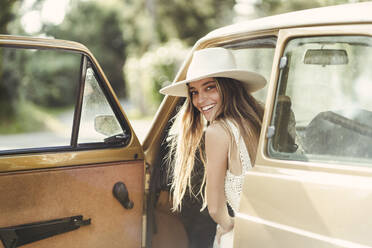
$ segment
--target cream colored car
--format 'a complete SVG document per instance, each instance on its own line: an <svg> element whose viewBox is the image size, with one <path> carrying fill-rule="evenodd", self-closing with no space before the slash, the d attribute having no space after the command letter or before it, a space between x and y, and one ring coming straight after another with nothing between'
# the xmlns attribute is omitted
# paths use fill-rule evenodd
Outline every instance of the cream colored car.
<svg viewBox="0 0 372 248"><path fill-rule="evenodd" d="M372 221L369 215L372 205L372 12L372 2L294 12L240 23L215 30L197 42L192 50L216 46L221 46L231 49L236 56L239 66L262 74L268 80L268 87L262 92L258 92L256 96L265 102L265 113L255 167L246 175L239 213L235 216L234 247L372 247ZM155 167L161 159L154 150L159 144L156 135L160 127L165 127L174 109L179 103L179 99L172 97L166 97L154 121L153 127L144 143L144 150L152 157L146 156L147 163ZM183 80L190 56L179 72L176 79Z"/></svg>
<svg viewBox="0 0 372 248"><path fill-rule="evenodd" d="M87 48L78 43L50 39L7 36L0 36L0 84L9 88L19 86L13 96L23 105L18 108L33 118L11 122L6 133L0 128L0 244L6 248L22 246L33 247L210 247L214 237L215 225L206 212L200 212L200 200L187 197L181 213L170 212L169 189L165 159L171 120L183 99L175 97L165 97L142 144L138 140L125 113L126 106L119 103L97 61ZM255 166L245 178L240 210L235 217L234 247L372 247L372 222L368 212L372 207L372 69L372 3L361 3L295 12L232 25L218 29L208 34L196 43L177 75L175 80L183 80L193 51L209 47L222 46L231 50L235 56L239 67L258 72L268 80L267 87L254 95L266 105L263 126ZM193 179L197 187L203 167L199 163ZM2 104L10 99L8 95L0 94ZM6 111L0 111L0 120L6 120ZM36 131L30 127L32 121L38 127ZM53 111L41 111L48 105Z"/></svg>

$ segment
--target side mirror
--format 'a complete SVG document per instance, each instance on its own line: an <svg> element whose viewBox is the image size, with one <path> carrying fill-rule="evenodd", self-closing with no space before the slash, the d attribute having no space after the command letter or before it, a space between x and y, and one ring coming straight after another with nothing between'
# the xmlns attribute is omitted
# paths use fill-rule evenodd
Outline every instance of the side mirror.
<svg viewBox="0 0 372 248"><path fill-rule="evenodd" d="M95 117L94 124L95 131L96 131L101 134L108 136L112 136L119 133L122 133L123 131L118 123L118 122L115 116L109 115L100 115Z"/></svg>
<svg viewBox="0 0 372 248"><path fill-rule="evenodd" d="M346 50L336 49L308 49L305 54L304 59L304 64L320 65L324 66L329 65L343 65L348 64L348 56Z"/></svg>

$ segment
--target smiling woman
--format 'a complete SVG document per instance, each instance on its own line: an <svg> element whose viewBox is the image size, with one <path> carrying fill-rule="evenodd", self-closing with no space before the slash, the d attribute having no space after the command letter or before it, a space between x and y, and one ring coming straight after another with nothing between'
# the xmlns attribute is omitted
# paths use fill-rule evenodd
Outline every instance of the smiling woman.
<svg viewBox="0 0 372 248"><path fill-rule="evenodd" d="M208 205L208 211L213 220L218 223L213 247L232 247L233 243L232 235L234 226L234 218L230 216L227 206L227 202L231 207L234 213L238 210L240 195L244 176L253 165L256 152L263 114L263 107L252 97L250 93L264 87L266 82L262 76L250 71L237 68L234 55L228 49L216 47L200 50L195 52L188 70L186 79L163 88L161 92L166 94L187 97L183 107L178 116L180 120L174 123L180 124L178 138L174 139L170 153L170 157L174 154L174 163L172 163L172 183L171 190L173 198L173 210L181 209L183 199L187 190L193 194L191 183L191 175L195 165L194 157L189 155L198 153L205 166L205 170L198 194L202 196L203 204L202 210ZM204 119L208 122L205 132L205 145L203 146ZM210 58L217 58L211 62Z"/></svg>
<svg viewBox="0 0 372 248"><path fill-rule="evenodd" d="M202 79L188 84L191 97L193 105L203 114L207 121L212 121L216 115L217 111L220 107L221 100L220 95L217 88L217 83L214 78L205 78L207 79Z"/></svg>

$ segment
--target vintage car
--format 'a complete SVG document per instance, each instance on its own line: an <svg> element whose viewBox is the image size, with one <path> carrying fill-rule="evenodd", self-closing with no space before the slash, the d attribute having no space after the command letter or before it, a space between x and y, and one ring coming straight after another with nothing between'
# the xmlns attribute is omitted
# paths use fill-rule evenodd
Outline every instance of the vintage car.
<svg viewBox="0 0 372 248"><path fill-rule="evenodd" d="M166 158L169 140L177 134L177 130L170 129L171 121L183 99L176 97L165 97L142 144L139 141L125 113L126 106L120 104L96 59L83 45L74 42L42 38L0 36L0 87L9 91L1 91L0 132L0 240L3 247L126 247L210 247L216 226L205 211L200 212L200 200L190 197L186 199L181 212L171 212ZM245 177L240 209L235 218L234 247L372 247L372 218L368 217L372 205L372 2L367 2L300 11L230 25L211 32L197 42L177 74L176 81L184 78L194 50L219 46L231 49L239 66L259 73L265 77L268 83L266 88L254 94L266 105L255 166ZM204 167L199 163L195 171L194 182L196 186ZM6 118L13 111L23 111L23 117ZM13 110L6 104L15 100L22 108ZM55 106L56 111L40 111L46 106ZM58 106L72 106L74 111L65 111ZM39 128L35 130L29 127L33 124Z"/></svg>

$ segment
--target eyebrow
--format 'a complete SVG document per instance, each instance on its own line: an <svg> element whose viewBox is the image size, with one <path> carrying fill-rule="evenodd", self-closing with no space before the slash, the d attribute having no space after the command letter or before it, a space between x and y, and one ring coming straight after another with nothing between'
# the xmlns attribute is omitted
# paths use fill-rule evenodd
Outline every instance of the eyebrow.
<svg viewBox="0 0 372 248"><path fill-rule="evenodd" d="M216 83L216 81L215 80L212 80L205 82L201 85L204 86L210 83ZM189 90L194 89L196 88L189 85L191 84L186 84L189 86Z"/></svg>

